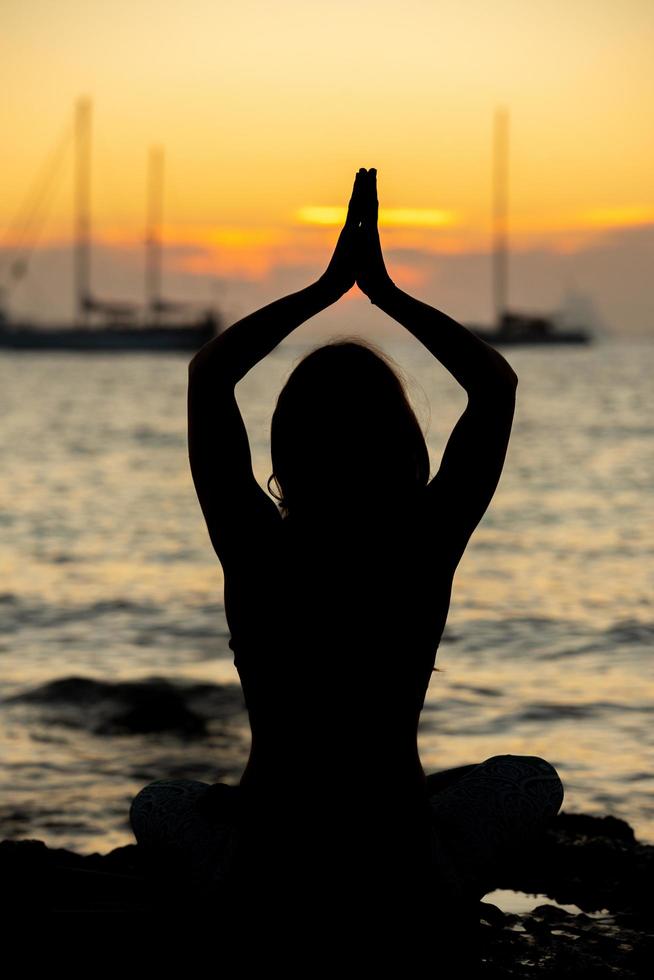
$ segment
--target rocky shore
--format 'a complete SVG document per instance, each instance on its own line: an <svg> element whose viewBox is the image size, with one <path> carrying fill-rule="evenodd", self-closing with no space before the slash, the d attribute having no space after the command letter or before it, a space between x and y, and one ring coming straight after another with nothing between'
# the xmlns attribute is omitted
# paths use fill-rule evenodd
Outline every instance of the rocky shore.
<svg viewBox="0 0 654 980"><path fill-rule="evenodd" d="M630 826L620 819L562 812L543 836L529 863L507 868L497 888L544 896L561 905L573 905L580 911L572 912L534 898L534 907L528 914L507 914L488 901L480 902L467 926L478 966L478 976L486 980L546 978L632 978L650 976L654 960L654 901L652 891L654 846L637 842ZM39 840L24 839L0 841L0 869L4 894L13 913L28 919L35 914L94 912L142 916L157 907L157 897L137 844L117 848L109 853L84 856L62 849L51 849Z"/></svg>

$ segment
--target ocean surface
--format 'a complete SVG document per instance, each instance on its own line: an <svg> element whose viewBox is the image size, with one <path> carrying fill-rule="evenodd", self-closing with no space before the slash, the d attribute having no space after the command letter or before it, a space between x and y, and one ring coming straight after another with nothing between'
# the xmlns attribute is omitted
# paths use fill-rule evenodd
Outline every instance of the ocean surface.
<svg viewBox="0 0 654 980"><path fill-rule="evenodd" d="M237 783L249 754L249 731L223 610L221 568L211 546L190 474L186 438L187 354L7 353L0 355L1 448L0 497L0 838L36 838L86 854L135 842L127 820L130 801L144 784L158 777L180 777ZM449 616L421 720L419 748L426 772L483 760L497 753L540 755L556 766L565 786L564 811L623 817L641 840L654 843L654 650L652 489L654 485L654 343L605 340L588 347L504 348L519 377L514 428L501 482L456 572ZM465 392L416 340L378 340L408 375L410 396L427 434L434 474L451 429L466 406ZM250 436L255 473L263 488L271 471L268 432L276 395L294 362L324 338L296 341L293 335L242 380L236 393Z"/></svg>

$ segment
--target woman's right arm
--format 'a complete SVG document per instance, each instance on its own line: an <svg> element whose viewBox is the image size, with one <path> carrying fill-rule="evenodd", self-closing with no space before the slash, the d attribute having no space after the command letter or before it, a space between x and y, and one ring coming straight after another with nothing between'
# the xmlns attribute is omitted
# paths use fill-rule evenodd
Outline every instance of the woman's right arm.
<svg viewBox="0 0 654 980"><path fill-rule="evenodd" d="M462 386L471 397L498 385L514 385L518 382L515 372L501 354L458 322L431 306L414 298L395 285L385 267L378 230L378 203L375 167L364 173L361 189L361 226L357 284L373 303L409 330L444 366Z"/></svg>
<svg viewBox="0 0 654 980"><path fill-rule="evenodd" d="M439 470L426 488L427 508L442 533L441 541L447 542L453 567L459 563L471 536L487 509L495 493L505 461L515 411L517 376L501 355L451 318L394 287L377 296L373 302L408 329L451 373L468 393L468 403L452 432L443 453Z"/></svg>
<svg viewBox="0 0 654 980"><path fill-rule="evenodd" d="M517 376L506 359L496 350L461 324L437 309L412 297L389 280L374 290L370 301L408 329L453 376L466 391L469 397L480 397L504 387L516 389Z"/></svg>
<svg viewBox="0 0 654 980"><path fill-rule="evenodd" d="M377 296L373 302L408 329L451 373L468 393L468 404L452 431L444 451L439 470L426 488L428 513L434 519L442 534L441 541L447 543L453 567L458 564L472 534L484 515L495 493L504 465L515 411L517 376L501 355L448 316L394 287Z"/></svg>
<svg viewBox="0 0 654 980"><path fill-rule="evenodd" d="M438 472L427 487L427 498L430 511L446 531L455 564L459 561L469 539L492 499L502 471L508 446L516 402L517 375L501 354L462 325L437 309L412 297L394 284L385 269L377 227L376 171L370 170L363 203L360 274L356 281L372 302L411 332L464 388L468 396L468 405L453 430L446 446Z"/></svg>

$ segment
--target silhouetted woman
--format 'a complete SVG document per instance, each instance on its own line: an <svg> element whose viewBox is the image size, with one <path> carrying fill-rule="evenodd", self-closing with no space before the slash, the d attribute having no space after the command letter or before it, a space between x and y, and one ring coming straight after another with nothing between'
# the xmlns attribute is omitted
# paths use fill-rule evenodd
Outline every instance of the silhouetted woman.
<svg viewBox="0 0 654 980"><path fill-rule="evenodd" d="M210 537L224 571L225 610L252 731L250 756L238 787L187 780L154 780L134 799L130 814L136 839L153 854L175 851L191 882L238 883L243 909L322 917L331 908L335 928L369 914L388 929L402 909L410 916L436 893L445 901L481 897L492 889L501 863L522 853L560 809L564 791L556 769L539 757L505 755L427 776L417 749L418 723L448 612L454 572L496 489L505 458L514 413L517 377L505 358L457 322L395 286L385 268L378 234L376 170L357 173L346 221L327 271L316 282L247 316L205 345L189 365L188 430L191 471ZM438 471L431 481L425 439L392 363L372 345L347 339L314 349L297 364L279 395L270 430L275 504L254 478L246 430L235 397L235 385L294 329L345 294L356 283L370 301L407 328L465 389L469 403L450 436Z"/></svg>

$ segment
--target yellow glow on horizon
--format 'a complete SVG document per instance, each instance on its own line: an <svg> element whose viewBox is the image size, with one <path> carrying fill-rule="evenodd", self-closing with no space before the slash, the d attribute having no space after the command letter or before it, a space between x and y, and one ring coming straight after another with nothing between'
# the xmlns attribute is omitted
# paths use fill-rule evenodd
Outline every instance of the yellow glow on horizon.
<svg viewBox="0 0 654 980"><path fill-rule="evenodd" d="M625 206L598 208L587 211L583 216L584 223L589 227L605 229L624 227L630 227L650 224L654 224L654 206L631 205Z"/></svg>
<svg viewBox="0 0 654 980"><path fill-rule="evenodd" d="M230 267L261 269L275 263L329 258L346 216L346 207L300 207L295 213L295 224L282 221L276 224L197 223L193 222L165 223L160 231L164 251L187 250L188 254L180 258L180 267L188 268L190 263L198 270L207 266L207 253L220 254ZM510 215L508 223L509 247L516 252L544 246L554 251L569 252L598 240L608 232L654 224L654 206L630 204L581 210L524 212ZM432 209L380 209L380 233L384 249L418 249L426 254L459 253L469 251L489 251L492 242L490 218L476 214L466 221ZM94 221L92 225L92 240L98 246L129 250L141 249L146 241L143 229L132 224ZM65 246L72 243L71 222L58 221L41 235L40 246ZM8 249L21 244L6 233L0 244Z"/></svg>
<svg viewBox="0 0 654 980"><path fill-rule="evenodd" d="M439 227L455 225L459 220L453 211L429 208L385 208L379 207L378 226L399 227ZM343 226L347 215L347 208L342 206L304 206L297 211L295 217L300 223L328 226Z"/></svg>

